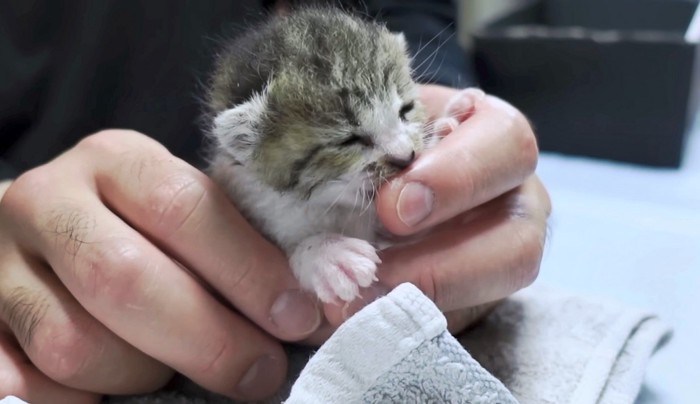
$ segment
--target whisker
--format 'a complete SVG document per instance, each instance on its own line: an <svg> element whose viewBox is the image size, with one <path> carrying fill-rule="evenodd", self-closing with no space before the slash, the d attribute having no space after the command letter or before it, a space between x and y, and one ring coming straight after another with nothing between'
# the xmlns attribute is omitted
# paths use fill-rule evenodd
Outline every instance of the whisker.
<svg viewBox="0 0 700 404"><path fill-rule="evenodd" d="M445 61L446 55L447 54L443 53L442 58L437 68L432 71L434 72L430 75L432 76L426 80L425 81L426 84L432 84L435 80L437 76L441 71L442 66L443 66ZM425 71L430 71L431 66L432 66L432 62L431 61L431 65L427 67Z"/></svg>
<svg viewBox="0 0 700 404"><path fill-rule="evenodd" d="M327 215L330 211L338 202L343 195L348 189L351 184L351 181L348 181L345 186L341 191L336 198L322 214L321 216L323 216Z"/></svg>
<svg viewBox="0 0 700 404"><path fill-rule="evenodd" d="M360 216L364 215L367 209L371 204L371 200L367 191L365 189L365 192L363 192L363 200L362 209L360 213ZM374 184L371 178L369 178L370 186L370 191L374 189ZM367 205L367 207L365 207L365 202Z"/></svg>
<svg viewBox="0 0 700 404"><path fill-rule="evenodd" d="M417 71L426 64L430 60L431 66L437 56L438 53L447 42L457 33L453 32L440 43L438 45L428 56L426 59L417 66L412 68L412 72L420 77L421 73ZM447 28L447 26L444 30L440 32L443 32ZM425 69L426 71L429 69Z"/></svg>
<svg viewBox="0 0 700 404"><path fill-rule="evenodd" d="M355 192L355 196L350 213L350 214L346 215L345 220L343 223L342 231L343 235L348 224L351 220L354 220L354 214L357 207L357 203L358 197L361 192L361 187L357 187ZM351 183L360 177L361 173L362 172L358 172L356 176L350 180L350 184Z"/></svg>
<svg viewBox="0 0 700 404"><path fill-rule="evenodd" d="M362 190L361 188L357 188L355 192L355 197L353 203L353 207L351 211L351 213L354 213L357 206L358 198L362 192Z"/></svg>
<svg viewBox="0 0 700 404"><path fill-rule="evenodd" d="M367 207L364 208L360 214L360 216L363 216L369 209L372 205L374 197L374 195L376 192L376 187L373 180L371 178L369 179L371 186L371 195L365 195L367 198L368 204L367 202Z"/></svg>
<svg viewBox="0 0 700 404"><path fill-rule="evenodd" d="M414 57L414 58L418 56L422 51L434 41L440 37L447 29L451 28L451 27L455 24L451 22L451 23L447 25L427 42L425 44L419 45L419 49L415 52Z"/></svg>

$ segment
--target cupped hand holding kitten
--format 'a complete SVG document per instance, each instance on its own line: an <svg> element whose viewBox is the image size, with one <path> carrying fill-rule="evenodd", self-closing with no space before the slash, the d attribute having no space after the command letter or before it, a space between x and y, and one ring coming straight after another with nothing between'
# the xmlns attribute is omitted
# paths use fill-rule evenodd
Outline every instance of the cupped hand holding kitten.
<svg viewBox="0 0 700 404"><path fill-rule="evenodd" d="M176 370L207 389L241 399L259 399L275 391L285 378L286 358L278 340L320 343L355 309L402 282L414 282L447 313L452 331L462 329L488 305L530 283L537 276L550 201L533 173L537 158L536 140L524 116L506 103L475 90L462 91L432 86L417 87L412 79L404 39L375 24L363 23L346 15L312 10L289 22L269 24L271 38L298 38L278 49L259 46L260 65L245 58L224 57L211 94L216 117L213 133L219 143L210 171L223 189L202 173L169 153L163 146L139 133L115 130L93 134L46 165L30 170L6 188L0 207L0 396L13 394L32 402L96 402L99 396L81 391L116 394L146 392L162 386ZM354 34L349 47L326 46L325 38ZM275 74L259 80L268 60L276 61ZM324 302L325 324L315 299L299 287L316 294ZM430 130L423 118L423 111L438 123ZM359 58L365 63L347 65L341 61ZM392 246L376 255L380 241ZM381 51L388 57L372 58L373 51ZM224 194L224 190L235 200L238 211ZM367 199L364 210L358 210L358 201ZM357 290L378 280L370 290ZM304 39L315 31L317 41Z"/></svg>
<svg viewBox="0 0 700 404"><path fill-rule="evenodd" d="M212 390L236 397L260 397L273 392L283 380L287 362L276 339L320 342L350 313L346 307L325 304L328 322L314 332L320 322L316 308L300 294L283 254L251 229L211 181L148 137L129 131L106 131L89 137L53 161L3 186L0 195L10 186L0 205L0 367L3 371L0 395L14 394L34 402L98 402L98 393L133 393L150 391L164 384L175 369ZM457 128L379 192L378 213L385 226L395 234L406 235L428 230L419 243L408 248L397 246L383 252L378 278L387 289L406 281L415 283L445 311L452 330L462 329L484 310L478 309L529 284L537 274L550 205L547 193L533 173L538 151L532 129L521 113L502 101L488 97L476 97ZM458 90L432 86L421 87L421 97L431 117L439 117ZM417 190L427 188L428 196L405 191L404 185L418 182ZM262 357L259 367L246 377L246 372Z"/></svg>
<svg viewBox="0 0 700 404"><path fill-rule="evenodd" d="M149 392L165 384L176 370L212 391L243 399L256 399L271 394L284 381L287 360L279 340L295 341L314 333L322 318L314 299L300 292L283 254L250 227L208 176L169 153L166 148L144 135L132 131L110 130L92 135L47 164L30 170L2 189L0 207L0 397L12 394L32 403L61 402L80 403L97 402L100 394L131 394Z"/></svg>

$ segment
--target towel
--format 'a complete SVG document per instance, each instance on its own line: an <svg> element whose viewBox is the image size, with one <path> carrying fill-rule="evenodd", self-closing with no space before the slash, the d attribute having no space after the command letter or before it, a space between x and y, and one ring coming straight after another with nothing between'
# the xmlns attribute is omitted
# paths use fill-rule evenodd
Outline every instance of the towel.
<svg viewBox="0 0 700 404"><path fill-rule="evenodd" d="M456 338L447 333L445 318L430 300L411 284L405 284L355 314L315 353L309 348L289 346L290 378L284 389L266 403L308 404L319 403L561 403L585 404L632 403L640 390L646 365L653 353L670 338L670 330L656 316L598 298L574 296L544 287L532 287L516 294L497 307L485 320ZM203 391L186 380L180 380L169 389L152 395L105 398L106 403L236 403L222 397Z"/></svg>
<svg viewBox="0 0 700 404"><path fill-rule="evenodd" d="M503 382L520 403L624 404L634 402L642 386L644 373L651 355L671 338L671 329L653 314L628 307L601 297L587 297L572 295L547 287L532 287L518 293L501 305L481 323L458 338L461 343L481 365Z"/></svg>
<svg viewBox="0 0 700 404"><path fill-rule="evenodd" d="M377 301L361 311L342 326L335 334L311 359L292 388L287 404L364 403L516 403L515 399L502 384L475 361L448 332L446 319L435 305L413 285L403 284L386 297Z"/></svg>

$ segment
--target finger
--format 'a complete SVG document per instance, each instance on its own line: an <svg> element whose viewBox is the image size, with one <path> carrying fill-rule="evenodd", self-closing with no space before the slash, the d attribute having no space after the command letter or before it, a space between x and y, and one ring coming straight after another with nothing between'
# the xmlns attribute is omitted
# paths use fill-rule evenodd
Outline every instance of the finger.
<svg viewBox="0 0 700 404"><path fill-rule="evenodd" d="M444 117L439 119L435 122L433 127L436 136L442 138L446 136L452 132L459 126L459 122L456 118L450 117Z"/></svg>
<svg viewBox="0 0 700 404"><path fill-rule="evenodd" d="M133 346L175 369L206 388L235 398L256 399L269 395L284 381L286 359L280 345L246 320L230 311L204 290L194 278L111 212L92 194L82 195L83 185L63 183L62 192L71 197L46 196L41 203L18 197L19 193L36 194L55 180L47 174L37 173L20 177L7 192L2 202L9 205L7 211L15 212L13 222L30 251L41 251L62 282L88 312L113 332ZM62 176L78 176L65 164L60 171Z"/></svg>
<svg viewBox="0 0 700 404"><path fill-rule="evenodd" d="M343 305L333 304L324 304L324 313L328 324L332 327L338 327L346 320L359 311L379 298L387 295L390 291L390 289L381 283L374 283L368 287L360 289L360 296L354 300Z"/></svg>
<svg viewBox="0 0 700 404"><path fill-rule="evenodd" d="M444 310L451 313L446 313L450 330L460 330L476 321L492 306L492 299L500 299L521 288L537 275L546 231L546 223L551 211L551 203L547 191L536 176L532 176L519 188L497 199L463 214L449 222L436 227L420 243L391 249L382 253L383 261L385 256L394 257L380 266L378 274L380 282L362 290L360 298L343 306L324 305L325 315L330 325L337 327L358 311L378 298L387 294L394 287L403 282L412 282L420 287ZM475 295L467 296L469 291L477 288L490 292L483 296ZM495 260L492 267L501 272L497 273L484 263L490 256ZM481 257L480 247L485 247L484 252L492 255ZM513 285L513 276L524 283ZM462 244L475 246L469 250L463 249ZM509 238L519 242L514 249ZM450 250L455 250L462 255L451 255ZM444 289L450 291L441 293L435 291ZM507 236L498 241L501 233ZM466 282L465 289L460 289Z"/></svg>
<svg viewBox="0 0 700 404"><path fill-rule="evenodd" d="M320 339L310 339L309 341L315 342L319 344L326 340L332 331L353 315L379 298L388 294L391 291L386 287L380 284L376 284L362 291L360 298L343 306L333 304L329 304L324 306L326 316L328 323L325 328L326 334L319 333ZM474 324L479 321L498 305L499 301L482 304L477 306L467 307L444 313L448 323L448 330L452 333L457 333ZM330 327L331 331L327 331Z"/></svg>
<svg viewBox="0 0 700 404"><path fill-rule="evenodd" d="M318 347L327 341L333 334L336 330L339 324L337 325L333 325L326 321L324 321L318 329L312 335L301 341L299 341L300 344L309 346Z"/></svg>
<svg viewBox="0 0 700 404"><path fill-rule="evenodd" d="M100 395L73 389L62 385L52 380L37 370L22 353L19 347L9 334L4 331L0 331L0 397L15 396L26 402L34 404L45 404L63 402L68 403L83 404L100 403Z"/></svg>
<svg viewBox="0 0 700 404"><path fill-rule="evenodd" d="M420 88L420 95L421 103L424 107L429 120L432 121L436 120L444 116L447 109L447 106L452 98L457 92L454 88L437 85L422 85Z"/></svg>
<svg viewBox="0 0 700 404"><path fill-rule="evenodd" d="M87 313L63 287L53 273L35 260L26 258L15 250L4 248L0 274L0 320L7 324L25 352L37 368L50 378L63 385L82 390L111 394L135 394L148 392L163 386L172 377L172 371L152 358L140 352L111 332Z"/></svg>
<svg viewBox="0 0 700 404"><path fill-rule="evenodd" d="M332 331L338 327L345 321L358 312L366 306L372 303L377 299L386 295L391 291L388 288L380 284L375 284L363 291L361 297L343 306L331 304L324 306L326 318L328 322L325 328L326 334L319 333L320 339L311 339L310 341L315 342L319 344L326 340ZM496 307L499 302L490 302L481 305L463 308L444 313L448 323L448 330L452 333L457 333L474 324L480 320ZM330 327L331 331L327 331Z"/></svg>
<svg viewBox="0 0 700 404"><path fill-rule="evenodd" d="M300 290L283 253L274 247L249 225L220 190L202 173L171 155L162 147L138 135L119 137L121 143L107 147L96 141L83 149L93 157L98 167L97 184L99 192L111 207L117 211L132 225L144 233L211 285L248 318L270 333L283 340L298 340L312 333L321 323L321 315L315 299ZM128 158L118 158L123 155L128 152Z"/></svg>
<svg viewBox="0 0 700 404"><path fill-rule="evenodd" d="M412 282L431 298L445 312L471 307L501 299L530 284L537 276L544 246L546 231L546 221L550 208L548 195L537 178L533 176L520 187L472 211L462 215L436 229L436 233L414 244L387 249L382 255L383 263L378 274L380 282L392 288L403 282Z"/></svg>
<svg viewBox="0 0 700 404"><path fill-rule="evenodd" d="M475 88L466 88L455 93L446 104L443 116L452 118L461 123L474 114L476 105L481 104L487 96L482 90Z"/></svg>
<svg viewBox="0 0 700 404"><path fill-rule="evenodd" d="M501 300L497 301L491 302L476 306L455 310L444 314L448 324L448 331L453 334L457 334L476 324L489 314L494 309L501 303Z"/></svg>
<svg viewBox="0 0 700 404"><path fill-rule="evenodd" d="M474 108L474 113L448 136L441 140L434 148L427 151L414 163L408 171L384 186L380 191L377 203L378 215L388 230L399 235L412 234L443 222L487 201L517 186L534 171L537 160L537 146L531 127L521 113L506 103L494 97L484 97Z"/></svg>

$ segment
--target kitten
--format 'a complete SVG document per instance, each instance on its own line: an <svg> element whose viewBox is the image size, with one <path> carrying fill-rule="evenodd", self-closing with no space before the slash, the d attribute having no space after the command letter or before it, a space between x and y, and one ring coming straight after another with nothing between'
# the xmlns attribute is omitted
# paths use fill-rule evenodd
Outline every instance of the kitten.
<svg viewBox="0 0 700 404"><path fill-rule="evenodd" d="M410 61L403 36L390 33L384 26L366 21L337 10L308 8L275 18L230 44L220 56L209 93L209 106L213 117L210 175L228 194L243 214L265 235L287 253L291 268L303 288L313 292L324 302L352 301L359 296L359 289L377 280L375 272L380 261L374 246L381 240L382 229L375 212L374 200L377 190L385 181L409 166L426 148L438 141L425 122L425 114L418 98L418 88L411 76Z"/></svg>

